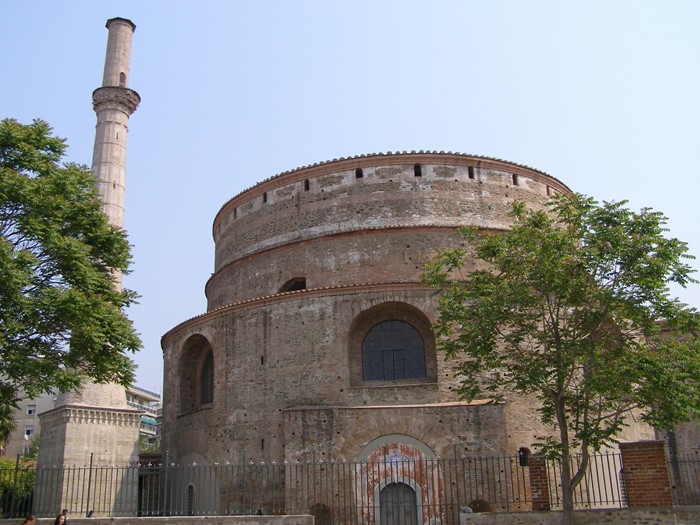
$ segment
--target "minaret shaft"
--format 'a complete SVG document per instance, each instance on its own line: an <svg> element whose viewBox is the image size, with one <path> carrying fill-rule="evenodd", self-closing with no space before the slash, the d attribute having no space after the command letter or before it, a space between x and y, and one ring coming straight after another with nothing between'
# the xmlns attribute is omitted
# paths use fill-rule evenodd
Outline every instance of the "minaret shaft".
<svg viewBox="0 0 700 525"><path fill-rule="evenodd" d="M124 212L126 165L126 152L129 117L136 109L140 101L139 94L128 88L131 41L135 25L129 20L119 18L109 19L106 25L109 32L102 87L93 92L93 106L97 116L97 120L92 167L93 174L98 179L99 193L104 205L104 211L112 225L120 227L124 226Z"/></svg>

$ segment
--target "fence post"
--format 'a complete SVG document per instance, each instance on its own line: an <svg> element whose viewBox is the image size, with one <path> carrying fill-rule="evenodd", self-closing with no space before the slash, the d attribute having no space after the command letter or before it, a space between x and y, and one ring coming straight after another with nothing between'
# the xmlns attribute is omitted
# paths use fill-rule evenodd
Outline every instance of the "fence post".
<svg viewBox="0 0 700 525"><path fill-rule="evenodd" d="M673 505L673 497L666 458L665 445L664 441L639 441L641 442L623 443L619 444L622 457L623 475L625 490L629 507L665 507Z"/></svg>
<svg viewBox="0 0 700 525"><path fill-rule="evenodd" d="M544 457L534 456L530 456L528 462L530 477L530 482L532 505L533 510L540 511L547 511L551 510L550 503L550 499L549 486L547 472L547 461Z"/></svg>
<svg viewBox="0 0 700 525"><path fill-rule="evenodd" d="M167 449L165 452L165 459L164 468L165 466L164 475L164 485L162 493L163 495L163 508L165 516L170 516L169 501L168 473L170 468L169 461L169 452Z"/></svg>
<svg viewBox="0 0 700 525"><path fill-rule="evenodd" d="M88 477L87 497L86 506L86 513L88 512L90 508L91 490L92 472L93 462L93 453L90 453L90 457Z"/></svg>

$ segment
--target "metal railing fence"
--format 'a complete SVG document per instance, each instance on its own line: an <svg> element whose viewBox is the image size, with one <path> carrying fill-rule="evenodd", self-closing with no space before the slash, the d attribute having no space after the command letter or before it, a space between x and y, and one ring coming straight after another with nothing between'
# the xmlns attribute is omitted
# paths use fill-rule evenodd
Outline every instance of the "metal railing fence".
<svg viewBox="0 0 700 525"><path fill-rule="evenodd" d="M627 506L626 498L622 476L622 463L621 454L616 452L592 454L589 459L589 465L584 477L574 490L574 509L609 508L622 508ZM550 490L550 503L552 509L562 509L561 463L557 461L548 461L548 478ZM581 455L573 456L570 461L572 476L577 471L581 463Z"/></svg>
<svg viewBox="0 0 700 525"><path fill-rule="evenodd" d="M20 517L32 512L40 517L54 516L63 508L68 508L71 515L84 517L91 509L96 517L242 515L269 514L313 514L318 525L375 524L383 513L398 513L405 524L438 522L447 525L458 525L460 510L468 506L475 511L516 512L532 510L529 467L522 457L514 456L427 459L386 458L375 462L309 461L282 463L260 461L237 465L225 463L209 465L145 464L123 467L88 466L80 467L24 467L18 462L13 469L0 469L0 514L4 517ZM590 471L577 492L576 503L579 508L620 507L625 499L619 482L620 462L618 454L605 454L592 457ZM550 495L553 509L561 503L558 464L549 462Z"/></svg>
<svg viewBox="0 0 700 525"><path fill-rule="evenodd" d="M124 467L105 467L101 466L33 468L18 465L13 469L0 469L0 504L2 517L20 517L31 512L41 517L55 516L64 507L73 515L84 516L92 509L95 516L155 516L287 514L312 513L320 524L371 524L381 512L414 512L423 516L423 523L436 519L445 524L458 524L460 508L470 505L476 510L511 511L526 511L531 509L528 468L520 465L518 456L414 460L387 458L380 462L312 461L281 463L260 461L237 465L226 464L202 465L140 465Z"/></svg>
<svg viewBox="0 0 700 525"><path fill-rule="evenodd" d="M700 457L697 452L690 454L684 454L676 455L670 458L668 464L674 501L675 505L700 505Z"/></svg>

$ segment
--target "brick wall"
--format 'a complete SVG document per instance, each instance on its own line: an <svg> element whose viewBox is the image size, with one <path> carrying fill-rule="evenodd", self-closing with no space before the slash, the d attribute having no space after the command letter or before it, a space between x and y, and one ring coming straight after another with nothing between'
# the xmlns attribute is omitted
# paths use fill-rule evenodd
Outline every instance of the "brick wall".
<svg viewBox="0 0 700 525"><path fill-rule="evenodd" d="M629 507L660 507L673 505L673 498L666 458L665 445L664 441L644 441L631 443L620 443L619 447L622 453L623 473L623 479Z"/></svg>
<svg viewBox="0 0 700 525"><path fill-rule="evenodd" d="M547 464L546 459L541 457L531 456L528 461L529 468L532 508L536 511L546 511L550 510L550 500L549 485L547 473Z"/></svg>

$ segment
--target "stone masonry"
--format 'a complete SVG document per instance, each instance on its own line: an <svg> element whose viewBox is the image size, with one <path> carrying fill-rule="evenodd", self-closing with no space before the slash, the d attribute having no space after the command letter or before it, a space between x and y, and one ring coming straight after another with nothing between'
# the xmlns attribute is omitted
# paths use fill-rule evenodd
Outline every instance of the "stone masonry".
<svg viewBox="0 0 700 525"><path fill-rule="evenodd" d="M534 208L543 207L554 194L571 192L562 182L540 171L501 160L442 152L415 152L368 155L331 161L286 172L259 183L226 202L214 219L215 269L206 286L208 311L175 327L163 336L164 378L163 448L175 462L205 464L254 458L295 461L299 459L364 460L379 443L412 444L426 457L512 455L549 430L542 428L531 400L513 399L502 405L463 402L458 395L458 361L446 359L438 350L431 327L435 320L435 294L420 281L423 266L442 249L465 245L456 228L468 224L494 233L508 228L510 204L519 199ZM422 341L422 368L415 378L368 379L368 332L392 322L405 326ZM650 430L637 425L629 431L637 437L654 437Z"/></svg>

